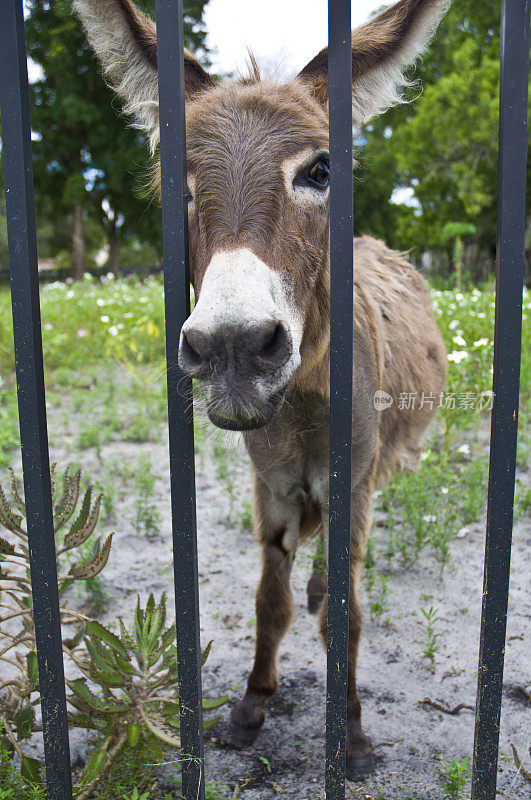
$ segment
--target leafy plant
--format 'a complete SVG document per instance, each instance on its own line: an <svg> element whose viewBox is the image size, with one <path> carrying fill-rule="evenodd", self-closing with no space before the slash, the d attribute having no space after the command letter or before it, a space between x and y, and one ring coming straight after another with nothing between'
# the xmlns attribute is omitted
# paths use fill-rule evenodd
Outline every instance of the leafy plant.
<svg viewBox="0 0 531 800"><path fill-rule="evenodd" d="M266 771L270 774L272 771L272 767L270 762L269 759L263 756L258 756L258 757L260 761L263 765Z"/></svg>
<svg viewBox="0 0 531 800"><path fill-rule="evenodd" d="M468 781L470 775L469 762L469 758L467 757L461 761L454 757L450 763L444 761L438 772L439 778L444 794L451 800L461 800L463 797L463 791Z"/></svg>
<svg viewBox="0 0 531 800"><path fill-rule="evenodd" d="M94 746L89 760L77 778L75 793L77 800L86 800L126 749L147 748L150 761L162 756L162 746L180 747L180 722L177 689L177 666L174 623L167 624L165 594L157 603L151 594L144 609L138 600L130 628L119 618L119 632L115 633L95 620L62 607L61 618L80 623L76 635L63 642L63 653L77 669L79 677L66 679L70 726L87 729ZM10 630L0 627L0 634L10 641L0 649L0 659L17 670L18 674L0 683L0 721L3 725L2 737L4 748L19 755L23 776L38 784L41 764L24 752L20 744L39 728L34 709L40 703L37 656L35 646L27 533L23 526L24 506L15 477L11 471L11 506L0 486L0 524L16 537L16 544L0 538L0 591L13 602L2 602L0 608L7 611L0 619L0 625L10 622ZM73 516L79 500L80 471L64 473L62 493L57 492L54 469L52 475L54 518L60 577L66 553L85 544L97 526L101 495L92 503L92 488L87 488L80 510L64 536L57 535ZM88 562L71 565L67 575L58 578L61 597L75 580L94 578L107 563L113 535L99 545ZM204 711L209 712L221 706L227 698L204 700ZM203 665L210 650L210 643L201 655Z"/></svg>
<svg viewBox="0 0 531 800"><path fill-rule="evenodd" d="M27 738L33 730L38 730L35 717L35 707L41 702L38 690L38 672L33 615L27 529L24 525L25 507L14 473L11 469L11 504L0 484L0 525L13 535L15 542L0 537L0 594L1 598L0 635L9 641L0 650L0 660L17 670L18 674L0 683L0 721L4 726L3 732L4 744L17 752L21 760L23 777L35 777L38 773L39 763L21 750L18 741ZM78 550L90 539L97 525L101 496L93 500L91 487L87 488L76 516L80 494L81 471L67 468L62 479L62 491L58 490L54 465L51 476L54 527L59 576L58 581L61 598L74 581L83 581L96 577L107 563L112 543L112 533L103 543L100 538L95 540L91 557L82 563L71 563L70 551ZM62 619L84 623L87 618L63 606L61 610ZM78 633L73 639L64 643L64 649L68 654L79 645L82 635ZM61 577L68 562L70 568L67 574ZM68 531L62 534L68 523Z"/></svg>
<svg viewBox="0 0 531 800"><path fill-rule="evenodd" d="M161 518L159 510L153 502L151 502L154 494L155 481L155 477L152 471L152 466L151 461L148 456L142 455L138 458L135 480L135 487L137 498L135 504L135 512L134 525L137 532L143 532L148 536L153 537L160 533L160 524Z"/></svg>
<svg viewBox="0 0 531 800"><path fill-rule="evenodd" d="M47 800L47 795L41 784L33 784L23 778L19 770L15 767L11 750L4 746L3 734L4 728L0 722L0 800Z"/></svg>
<svg viewBox="0 0 531 800"><path fill-rule="evenodd" d="M389 577L383 574L377 574L374 568L372 567L366 570L365 575L366 584L369 601L369 609L371 617L379 624L381 622L383 615L390 611L388 599L389 587L388 585Z"/></svg>
<svg viewBox="0 0 531 800"><path fill-rule="evenodd" d="M241 528L244 531L251 531L253 522L252 521L252 507L250 501L246 500L242 502L242 506L238 514L239 519Z"/></svg>
<svg viewBox="0 0 531 800"><path fill-rule="evenodd" d="M422 652L422 656L430 661L432 670L434 670L434 665L435 655L439 650L438 640L442 634L435 632L435 625L440 621L437 615L438 611L431 606L428 610L421 608L421 613L424 618L417 622L423 634L423 640L417 643L421 644L423 648Z"/></svg>

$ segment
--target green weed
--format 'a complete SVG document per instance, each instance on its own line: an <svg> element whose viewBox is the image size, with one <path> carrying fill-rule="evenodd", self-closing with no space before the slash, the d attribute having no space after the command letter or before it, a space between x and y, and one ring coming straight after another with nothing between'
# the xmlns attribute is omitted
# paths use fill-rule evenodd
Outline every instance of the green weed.
<svg viewBox="0 0 531 800"><path fill-rule="evenodd" d="M156 478L152 471L152 466L150 458L145 455L140 455L136 465L135 488L136 497L135 506L135 514L133 522L135 529L138 533L143 532L149 537L157 536L160 532L161 515L156 505L152 502L154 495L154 490Z"/></svg>
<svg viewBox="0 0 531 800"><path fill-rule="evenodd" d="M455 757L450 763L444 761L438 771L439 779L442 788L445 795L450 800L461 800L463 797L463 792L470 775L470 770L468 766L469 758L467 757L461 761Z"/></svg>
<svg viewBox="0 0 531 800"><path fill-rule="evenodd" d="M369 568L365 573L365 577L367 592L369 600L369 609L371 618L380 624L384 615L390 611L390 607L388 598L389 592L389 577L382 574L377 574L374 568ZM385 621L389 621L388 617Z"/></svg>
<svg viewBox="0 0 531 800"><path fill-rule="evenodd" d="M252 513L252 506L250 501L244 500L238 514L241 529L244 531L251 531L253 526Z"/></svg>
<svg viewBox="0 0 531 800"><path fill-rule="evenodd" d="M421 629L423 635L423 639L416 642L422 646L422 656L430 661L431 669L434 670L434 665L435 655L439 650L438 640L442 634L435 632L435 626L440 620L437 614L439 611L432 606L428 609L421 609L422 619L416 623Z"/></svg>

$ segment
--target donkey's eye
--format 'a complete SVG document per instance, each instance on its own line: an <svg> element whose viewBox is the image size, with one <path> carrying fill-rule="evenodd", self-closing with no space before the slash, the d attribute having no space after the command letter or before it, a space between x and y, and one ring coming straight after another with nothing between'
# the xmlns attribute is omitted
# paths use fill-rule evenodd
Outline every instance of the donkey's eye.
<svg viewBox="0 0 531 800"><path fill-rule="evenodd" d="M193 197L191 192L189 188L187 187L185 195L185 199L188 204L189 204L193 201Z"/></svg>
<svg viewBox="0 0 531 800"><path fill-rule="evenodd" d="M321 159L314 163L308 170L305 177L306 177L307 182L322 189L324 189L328 187L330 179L330 167L328 162Z"/></svg>

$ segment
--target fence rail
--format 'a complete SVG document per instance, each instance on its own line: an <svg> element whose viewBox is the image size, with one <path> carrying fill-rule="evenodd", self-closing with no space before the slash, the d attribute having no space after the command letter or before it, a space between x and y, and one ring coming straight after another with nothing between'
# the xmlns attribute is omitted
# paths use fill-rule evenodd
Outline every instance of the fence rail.
<svg viewBox="0 0 531 800"><path fill-rule="evenodd" d="M0 100L18 401L44 735L47 790L50 800L72 800L72 790L52 511L40 317L29 103L22 0L2 0L0 7ZM517 428L524 250L530 0L503 0L500 111L500 173L493 407L484 586L472 788L472 800L495 800L499 730L509 578ZM204 780L193 428L190 382L182 393L182 375L174 365L180 328L189 313L184 92L182 0L157 0L165 304L168 371L168 414L177 640L181 718L183 793L186 800L205 800ZM331 198L331 317L330 520L326 758L325 784L327 800L344 800L348 623L352 377L353 277L352 136L350 22L350 0L329 0L330 140L332 185Z"/></svg>

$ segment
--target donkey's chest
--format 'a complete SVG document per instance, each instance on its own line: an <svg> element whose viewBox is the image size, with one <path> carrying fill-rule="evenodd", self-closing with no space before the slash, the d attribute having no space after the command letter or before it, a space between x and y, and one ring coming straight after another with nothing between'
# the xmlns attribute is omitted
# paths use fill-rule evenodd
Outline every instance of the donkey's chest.
<svg viewBox="0 0 531 800"><path fill-rule="evenodd" d="M327 503L328 489L329 432L327 408L291 407L290 413L282 416L263 431L256 432L251 436L246 438L246 445L254 467L261 479L276 497L283 498L288 502L304 506L311 500L321 506Z"/></svg>

